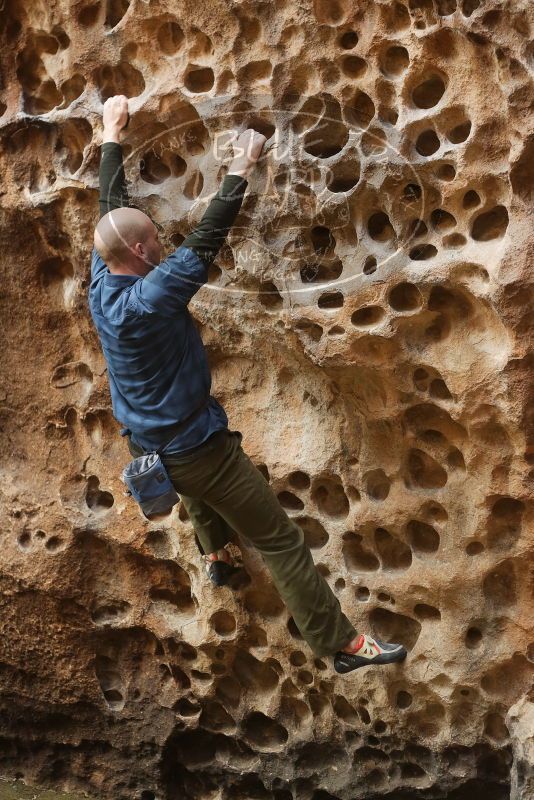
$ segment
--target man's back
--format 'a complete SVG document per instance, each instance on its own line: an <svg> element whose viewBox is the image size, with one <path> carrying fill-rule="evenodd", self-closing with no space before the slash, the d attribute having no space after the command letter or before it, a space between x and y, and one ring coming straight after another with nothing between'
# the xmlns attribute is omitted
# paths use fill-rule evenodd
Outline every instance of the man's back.
<svg viewBox="0 0 534 800"><path fill-rule="evenodd" d="M138 442L145 447L157 446L166 428L187 417L210 397L211 377L202 341L186 305L175 301L176 295L170 300L154 279L111 273L97 252L93 249L89 295L89 306L107 364L114 416L133 431ZM210 398L209 406L180 435L180 450L198 445L201 428L206 436L228 423L224 411L214 398ZM205 270L198 256L182 247L175 251L164 263L171 270L188 263Z"/></svg>

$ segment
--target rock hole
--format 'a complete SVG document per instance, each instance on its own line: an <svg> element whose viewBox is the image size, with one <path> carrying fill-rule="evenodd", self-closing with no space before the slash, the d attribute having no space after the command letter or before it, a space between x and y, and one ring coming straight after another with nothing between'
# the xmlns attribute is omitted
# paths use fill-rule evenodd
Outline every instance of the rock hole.
<svg viewBox="0 0 534 800"><path fill-rule="evenodd" d="M368 256L365 261L363 267L363 273L366 275L370 275L376 272L377 266L377 259L373 256Z"/></svg>
<svg viewBox="0 0 534 800"><path fill-rule="evenodd" d="M408 202L412 202L416 201L420 199L422 195L422 189L420 185L411 183L405 186L403 190L403 196Z"/></svg>
<svg viewBox="0 0 534 800"><path fill-rule="evenodd" d="M319 549L325 546L329 539L329 535L321 523L312 517L305 516L295 518L295 522L302 528L307 546L311 549Z"/></svg>
<svg viewBox="0 0 534 800"><path fill-rule="evenodd" d="M453 398L444 380L436 378L432 380L430 384L429 391L430 396L436 399L445 400L449 400Z"/></svg>
<svg viewBox="0 0 534 800"><path fill-rule="evenodd" d="M407 649L413 649L419 637L421 630L421 624L417 621L407 616L396 613L384 608L375 608L370 612L369 617L370 622L378 637L388 642L402 643Z"/></svg>
<svg viewBox="0 0 534 800"><path fill-rule="evenodd" d="M346 568L351 572L370 572L378 570L380 563L377 557L371 552L363 546L362 541L363 537L359 534L348 532L343 535L343 539L342 552Z"/></svg>
<svg viewBox="0 0 534 800"><path fill-rule="evenodd" d="M469 209L477 207L481 202L480 196L477 192L473 190L468 190L465 194L462 201L462 205L464 209Z"/></svg>
<svg viewBox="0 0 534 800"><path fill-rule="evenodd" d="M234 616L229 612L224 610L220 610L211 616L210 623L217 634L222 637L227 637L232 635L236 629L236 621Z"/></svg>
<svg viewBox="0 0 534 800"><path fill-rule="evenodd" d="M170 20L165 22L159 27L157 35L157 41L162 52L167 55L174 55L180 48L184 41L184 34L181 28L176 22Z"/></svg>
<svg viewBox="0 0 534 800"><path fill-rule="evenodd" d="M354 312L351 317L351 323L356 327L364 327L364 328L378 324L384 316L384 310L378 306L365 306Z"/></svg>
<svg viewBox="0 0 534 800"><path fill-rule="evenodd" d="M491 509L491 513L488 525L488 545L493 548L509 549L515 543L521 534L522 524L522 518L525 511L525 504L521 501L511 497L501 497L495 501Z"/></svg>
<svg viewBox="0 0 534 800"><path fill-rule="evenodd" d="M370 97L365 93L361 91L357 91L352 100L345 108L345 114L349 123L361 129L367 128L376 113L374 104Z"/></svg>
<svg viewBox="0 0 534 800"><path fill-rule="evenodd" d="M312 492L312 498L320 511L327 516L335 518L344 518L348 515L350 508L349 501L343 487L338 479L323 478L315 482Z"/></svg>
<svg viewBox="0 0 534 800"><path fill-rule="evenodd" d="M472 123L469 121L467 121L457 125L448 132L447 135L448 140L453 144L458 144L462 143L467 140L471 131Z"/></svg>
<svg viewBox="0 0 534 800"><path fill-rule="evenodd" d="M456 220L453 215L443 209L434 209L431 214L431 223L434 229L439 232L444 232L449 230L456 226Z"/></svg>
<svg viewBox="0 0 534 800"><path fill-rule="evenodd" d="M76 73L60 85L60 89L63 95L63 102L61 105L62 108L66 108L85 91L86 81L82 75Z"/></svg>
<svg viewBox="0 0 534 800"><path fill-rule="evenodd" d="M287 491L281 491L277 496L279 501L283 508L290 510L301 510L305 507L303 501L291 492Z"/></svg>
<svg viewBox="0 0 534 800"><path fill-rule="evenodd" d="M298 470L291 473L288 478L290 485L294 488L298 490L305 490L309 488L311 484L309 475L302 471Z"/></svg>
<svg viewBox="0 0 534 800"><path fill-rule="evenodd" d="M335 587L336 591L341 591L345 589L346 584L344 579L342 578L338 578L335 582Z"/></svg>
<svg viewBox="0 0 534 800"><path fill-rule="evenodd" d="M453 164L445 164L440 166L436 172L437 177L441 180L446 181L451 181L455 178L456 174L456 170Z"/></svg>
<svg viewBox="0 0 534 800"><path fill-rule="evenodd" d="M404 312L413 311L419 309L423 303L423 297L418 287L411 283L406 282L402 282L393 287L389 293L388 298L388 303L395 311Z"/></svg>
<svg viewBox="0 0 534 800"><path fill-rule="evenodd" d="M45 548L50 552L56 552L61 549L62 549L63 541L60 537L56 536L52 536L47 540L45 544Z"/></svg>
<svg viewBox="0 0 534 800"><path fill-rule="evenodd" d="M359 586L356 590L356 597L358 601L363 602L367 602L370 597L370 592L368 588L364 586Z"/></svg>
<svg viewBox="0 0 534 800"><path fill-rule="evenodd" d="M358 162L353 162L341 161L331 167L327 175L326 184L329 190L333 193L343 193L351 191L357 184L360 178L360 166Z"/></svg>
<svg viewBox="0 0 534 800"><path fill-rule="evenodd" d="M106 7L105 25L109 28L114 28L121 20L128 10L130 4L130 0L107 0Z"/></svg>
<svg viewBox="0 0 534 800"><path fill-rule="evenodd" d="M305 654L301 651L293 651L290 655L290 662L292 666L299 667L303 666L306 662L306 658Z"/></svg>
<svg viewBox="0 0 534 800"><path fill-rule="evenodd" d="M339 44L341 48L346 50L353 49L357 45L358 41L358 34L354 31L350 30L345 32L341 35L339 40Z"/></svg>
<svg viewBox="0 0 534 800"><path fill-rule="evenodd" d="M78 21L82 26L86 27L90 27L96 24L99 14L101 5L99 1L95 3L84 8L80 10L77 16Z"/></svg>
<svg viewBox="0 0 534 800"><path fill-rule="evenodd" d="M367 69L367 62L363 59L357 56L349 55L344 57L341 63L341 67L344 74L352 78L357 78L362 76Z"/></svg>
<svg viewBox="0 0 534 800"><path fill-rule="evenodd" d="M484 551L484 546L481 542L473 541L468 544L465 549L468 556L473 556L478 555Z"/></svg>
<svg viewBox="0 0 534 800"><path fill-rule="evenodd" d="M387 215L383 212L377 212L370 216L367 223L367 229L370 236L373 240L381 242L389 241L395 239L395 232Z"/></svg>
<svg viewBox="0 0 534 800"><path fill-rule="evenodd" d="M409 568L412 562L412 554L410 548L402 541L394 537L385 528L377 528L375 531L375 546L384 569L399 570L403 570Z"/></svg>
<svg viewBox="0 0 534 800"><path fill-rule="evenodd" d="M410 543L413 548L417 553L422 554L434 553L438 550L440 543L440 537L438 532L430 525L419 520L410 520L407 525L407 532Z"/></svg>
<svg viewBox="0 0 534 800"><path fill-rule="evenodd" d="M18 544L20 548L24 550L29 548L31 544L31 536L29 532L25 531L19 535L17 539Z"/></svg>
<svg viewBox="0 0 534 800"><path fill-rule="evenodd" d="M319 296L318 301L318 306L320 309L324 309L328 310L341 308L344 303L344 295L340 292L325 292Z"/></svg>
<svg viewBox="0 0 534 800"><path fill-rule="evenodd" d="M252 590L248 591L244 599L245 608L250 612L268 618L274 618L280 615L284 609L284 605L276 592L273 588L272 590Z"/></svg>
<svg viewBox="0 0 534 800"><path fill-rule="evenodd" d="M307 685L313 684L313 677L312 673L306 670L300 670L297 677L298 681Z"/></svg>
<svg viewBox="0 0 534 800"><path fill-rule="evenodd" d="M382 469L376 469L364 474L363 479L368 496L375 501L383 501L388 497L390 489L391 482Z"/></svg>
<svg viewBox="0 0 534 800"><path fill-rule="evenodd" d="M113 506L114 502L113 496L110 492L104 491L99 488L100 484L99 479L95 476L90 476L87 481L87 485L85 495L86 503L93 513L100 514L105 513Z"/></svg>
<svg viewBox="0 0 534 800"><path fill-rule="evenodd" d="M425 157L429 157L438 151L440 147L440 142L435 130L429 129L422 132L417 138L415 146L416 151L421 155Z"/></svg>
<svg viewBox="0 0 534 800"><path fill-rule="evenodd" d="M412 99L416 107L422 109L428 109L437 105L441 99L445 91L445 84L442 78L437 75L432 75L414 88L412 92Z"/></svg>
<svg viewBox="0 0 534 800"><path fill-rule="evenodd" d="M85 383L91 387L93 380L93 375L92 371L88 365L79 361L77 362L70 362L62 364L55 368L50 380L52 386L59 389L65 388L80 383Z"/></svg>
<svg viewBox="0 0 534 800"><path fill-rule="evenodd" d="M457 0L437 0L436 3L437 7L437 11L440 16L448 16L454 13L456 9Z"/></svg>
<svg viewBox="0 0 534 800"><path fill-rule="evenodd" d="M433 245L426 243L424 244L418 245L411 249L409 253L410 259L417 261L428 260L432 258L437 255L437 248Z"/></svg>
<svg viewBox="0 0 534 800"><path fill-rule="evenodd" d="M385 52L381 61L381 71L387 76L396 77L402 74L406 70L409 65L410 61L408 52L406 48L401 46L396 45L388 48Z"/></svg>
<svg viewBox="0 0 534 800"><path fill-rule="evenodd" d="M409 450L407 467L409 476L414 485L426 489L433 489L442 488L447 482L448 477L446 471L429 455L425 452L417 448L413 448Z"/></svg>
<svg viewBox="0 0 534 800"><path fill-rule="evenodd" d="M505 742L509 737L509 731L501 715L495 712L488 714L485 721L484 730L485 734L492 739L500 743Z"/></svg>
<svg viewBox="0 0 534 800"><path fill-rule="evenodd" d="M341 260L336 258L332 263L318 263L308 264L300 269L300 277L303 283L310 283L331 282L336 280L342 275L343 265Z"/></svg>
<svg viewBox="0 0 534 800"><path fill-rule="evenodd" d="M198 94L208 92L210 91L214 84L214 74L212 69L208 67L203 67L194 65L190 65L184 77L184 83L186 88L192 93Z"/></svg>
<svg viewBox="0 0 534 800"><path fill-rule="evenodd" d="M38 276L41 286L53 301L63 303L67 309L71 307L76 287L76 283L74 275L74 269L71 262L59 257L53 257L40 262L38 269Z"/></svg>
<svg viewBox="0 0 534 800"><path fill-rule="evenodd" d="M399 690L396 696L396 706L401 709L405 709L411 706L413 700L412 695L408 692L404 690Z"/></svg>
<svg viewBox="0 0 534 800"><path fill-rule="evenodd" d="M288 732L284 726L260 712L255 711L248 715L245 719L243 725L244 735L247 740L261 752L272 752L279 751L288 739Z"/></svg>
<svg viewBox="0 0 534 800"><path fill-rule="evenodd" d="M420 603L415 605L414 612L418 619L432 621L437 621L441 620L441 614L438 608L432 606L424 603Z"/></svg>
<svg viewBox="0 0 534 800"><path fill-rule="evenodd" d="M114 661L106 656L97 656L95 663L95 673L105 700L108 706L115 711L119 711L123 709L125 704L124 689L122 682L121 676Z"/></svg>
<svg viewBox="0 0 534 800"><path fill-rule="evenodd" d="M504 236L508 226L509 219L507 210L504 206L500 205L490 210L479 215L472 224L471 233L472 238L477 241L489 241Z"/></svg>
<svg viewBox="0 0 534 800"><path fill-rule="evenodd" d="M92 611L91 616L92 621L97 625L111 625L120 623L126 619L131 609L131 605L126 601L119 600L114 602L99 606Z"/></svg>
<svg viewBox="0 0 534 800"><path fill-rule="evenodd" d="M480 647L482 642L483 636L481 631L476 627L470 627L467 631L465 637L465 646L469 649L476 649Z"/></svg>
<svg viewBox="0 0 534 800"><path fill-rule="evenodd" d="M359 720L356 709L341 695L335 695L332 705L334 712L338 718L349 724L357 724Z"/></svg>
<svg viewBox="0 0 534 800"><path fill-rule="evenodd" d="M317 342L321 339L323 332L323 328L319 325L306 319L302 319L297 322L295 327L297 331L301 331L307 335L312 341Z"/></svg>
<svg viewBox="0 0 534 800"><path fill-rule="evenodd" d="M268 310L275 310L283 306L283 300L278 289L274 283L270 282L265 282L261 284L260 290L258 295L258 299L262 306Z"/></svg>
<svg viewBox="0 0 534 800"><path fill-rule="evenodd" d="M314 0L314 12L317 19L320 24L325 24L331 26L338 26L344 21L348 8L346 0Z"/></svg>
<svg viewBox="0 0 534 800"><path fill-rule="evenodd" d="M174 709L180 716L185 717L194 717L199 715L201 711L201 707L196 700L191 701L187 698L182 698L175 704Z"/></svg>
<svg viewBox="0 0 534 800"><path fill-rule="evenodd" d="M145 88L145 82L142 73L125 60L114 66L105 64L94 71L93 78L98 90L102 103L113 95L122 94L130 98L141 95Z"/></svg>
<svg viewBox="0 0 534 800"><path fill-rule="evenodd" d="M427 226L423 220L419 219L416 219L411 222L409 227L408 234L409 238L413 237L415 238L426 235L428 232Z"/></svg>

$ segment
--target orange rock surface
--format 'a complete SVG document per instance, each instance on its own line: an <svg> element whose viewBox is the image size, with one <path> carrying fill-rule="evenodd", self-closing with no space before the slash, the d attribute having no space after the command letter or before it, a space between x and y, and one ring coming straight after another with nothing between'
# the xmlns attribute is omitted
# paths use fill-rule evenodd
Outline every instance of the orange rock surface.
<svg viewBox="0 0 534 800"><path fill-rule="evenodd" d="M533 17L529 0L311 0L262 2L99 0L6 0L0 13L1 308L3 341L0 416L2 435L0 614L0 774L38 784L86 791L103 800L361 800L365 798L482 800L528 800L532 669L532 468L533 464L532 237L533 161L532 113ZM209 353L216 394L285 508L301 523L317 564L357 628L405 644L411 651L405 665L337 677L330 662L312 658L253 550L242 547L252 584L237 592L215 589L206 579L184 510L149 524L123 492L120 473L130 456L112 417L106 368L87 308L90 254L97 211L102 102L117 92L128 95L131 119L123 144L131 199L163 225L169 250L196 224L223 175L226 131L251 125L270 137L233 231L192 306Z"/></svg>

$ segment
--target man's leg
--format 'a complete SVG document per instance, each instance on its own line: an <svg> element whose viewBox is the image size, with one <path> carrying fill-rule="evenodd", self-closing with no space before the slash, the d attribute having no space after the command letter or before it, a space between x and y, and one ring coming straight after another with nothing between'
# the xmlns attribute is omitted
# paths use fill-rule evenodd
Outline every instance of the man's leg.
<svg viewBox="0 0 534 800"><path fill-rule="evenodd" d="M194 528L197 545L202 554L208 554L213 553L221 549L232 539L233 531L223 518L209 506L201 500L180 494L180 497ZM173 467L168 468L169 477L173 480Z"/></svg>
<svg viewBox="0 0 534 800"><path fill-rule="evenodd" d="M310 551L305 542L302 530L289 518L263 476L243 451L240 444L241 436L233 432L223 442L224 452L215 456L213 465L206 470L202 494L203 501L225 520L229 527L249 539L262 555L277 588L302 635L317 655L332 655L356 636L356 631L341 609L338 601L325 580L316 569ZM182 474L176 482L185 487L199 479L193 474L200 465L196 464L189 476Z"/></svg>

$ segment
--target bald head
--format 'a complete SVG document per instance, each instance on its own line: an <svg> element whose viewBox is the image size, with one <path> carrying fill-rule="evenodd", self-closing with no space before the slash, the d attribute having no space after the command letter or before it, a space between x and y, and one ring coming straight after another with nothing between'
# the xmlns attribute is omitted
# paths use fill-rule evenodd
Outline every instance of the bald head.
<svg viewBox="0 0 534 800"><path fill-rule="evenodd" d="M161 245L158 239L158 232L154 224L146 214L136 208L122 207L109 212L101 218L95 230L94 239L95 248L106 264L111 272L121 274L131 274L143 276L159 263L161 254Z"/></svg>

